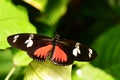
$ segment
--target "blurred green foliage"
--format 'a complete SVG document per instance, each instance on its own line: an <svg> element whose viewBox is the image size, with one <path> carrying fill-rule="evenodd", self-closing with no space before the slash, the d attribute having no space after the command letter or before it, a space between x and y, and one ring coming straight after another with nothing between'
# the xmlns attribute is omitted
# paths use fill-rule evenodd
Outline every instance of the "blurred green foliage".
<svg viewBox="0 0 120 80"><path fill-rule="evenodd" d="M18 79L22 80L23 78L26 80L30 78L29 75L29 71L31 71L31 66L35 66L32 64L35 64L38 68L42 66L38 62L34 61L29 65L28 69L26 69L26 68L31 61L32 59L27 56L25 52L13 48L9 48L10 46L7 42L6 37L12 34L19 33L33 33L44 34L44 35L52 37L56 32L60 34L62 38L65 38L81 42L82 43L90 45L95 49L98 54L98 57L93 62L89 63L79 62L75 62L72 69L72 80L120 80L120 74L119 76L120 68L120 30L120 18L119 20L120 14L120 0L70 0L17 0L0 0L0 80L4 80L8 73L9 73L13 70L12 76L11 76L10 80L18 80ZM64 77L65 73L65 69L70 73L71 66L62 70L60 72L61 66L58 71L59 71L60 76L65 79ZM45 74L50 70L55 68L53 65L49 67L52 69L47 69ZM46 63L42 63L46 65L51 64L51 63L47 62L49 63L48 64ZM32 72L35 73L33 72L39 73L36 70ZM39 76L36 78L40 79Z"/></svg>

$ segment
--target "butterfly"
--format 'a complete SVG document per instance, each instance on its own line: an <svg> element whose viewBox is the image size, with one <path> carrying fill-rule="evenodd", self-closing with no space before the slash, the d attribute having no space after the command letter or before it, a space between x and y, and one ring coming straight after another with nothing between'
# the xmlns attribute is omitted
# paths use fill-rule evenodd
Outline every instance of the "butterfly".
<svg viewBox="0 0 120 80"><path fill-rule="evenodd" d="M60 40L60 35L56 34L54 38L52 38L42 35L35 34L29 33L19 33L21 34L16 34L8 36L7 40L9 44L13 47L26 51L29 56L34 59L40 61L45 61L47 59L51 60L54 64L66 66L66 65L70 65L71 64L75 61L90 61L94 60L97 56L96 52L91 48L86 45L82 44L81 43L70 40L65 39L61 40L63 39Z"/></svg>

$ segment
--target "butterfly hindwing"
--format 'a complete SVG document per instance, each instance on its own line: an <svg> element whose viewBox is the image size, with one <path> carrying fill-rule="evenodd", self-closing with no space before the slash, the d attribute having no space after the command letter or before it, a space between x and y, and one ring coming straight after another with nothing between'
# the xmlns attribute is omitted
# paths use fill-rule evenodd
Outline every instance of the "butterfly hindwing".
<svg viewBox="0 0 120 80"><path fill-rule="evenodd" d="M73 63L74 61L74 59L72 55L70 55L72 51L73 47L74 48L72 45L74 44L70 43L67 43L63 41L59 41L57 44L57 47L56 45L52 56L51 59L53 62L59 65L69 65ZM70 44L71 46L69 46ZM68 40L67 39L67 41L68 41Z"/></svg>
<svg viewBox="0 0 120 80"><path fill-rule="evenodd" d="M48 37L36 34L24 33L20 33L22 34L17 34L9 36L7 39L9 43L10 44L14 47L22 50L27 51L27 52L29 56L38 60L45 60L48 53L51 49L51 46L45 48L46 52L45 54L44 52L44 48L42 48L48 45L51 45L52 43L52 39ZM40 53L38 55L38 52L42 52Z"/></svg>
<svg viewBox="0 0 120 80"><path fill-rule="evenodd" d="M67 53L66 55L66 52L61 48L62 47L58 45L56 46L55 47L55 48L53 52L53 54L51 58L51 59L55 64L62 65L68 65L72 64L74 60L72 58L71 59Z"/></svg>
<svg viewBox="0 0 120 80"><path fill-rule="evenodd" d="M35 50L34 54L33 55L34 59L38 60L39 61L44 61L46 59L50 52L52 52L53 45L51 44L47 44L49 45L46 45Z"/></svg>

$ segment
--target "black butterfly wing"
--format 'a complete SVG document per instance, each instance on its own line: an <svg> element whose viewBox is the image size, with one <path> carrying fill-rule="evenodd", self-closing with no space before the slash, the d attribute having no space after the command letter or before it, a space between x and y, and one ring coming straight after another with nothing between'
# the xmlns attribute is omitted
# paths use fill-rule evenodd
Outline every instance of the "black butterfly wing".
<svg viewBox="0 0 120 80"><path fill-rule="evenodd" d="M86 45L82 44L80 44L80 49L79 47L80 53L81 54L77 53L77 56L74 56L74 60L79 61L90 61L94 60L97 56L97 54L94 49L93 49Z"/></svg>
<svg viewBox="0 0 120 80"><path fill-rule="evenodd" d="M22 34L17 34L9 36L7 39L9 44L14 47L22 50L27 51L27 52L29 56L38 60L44 60L47 58L42 55L48 56L47 55L47 54L51 49L52 45L51 47L52 43L52 39L48 37L42 35L27 33L20 33ZM50 45L49 49L48 47L46 47L46 48L47 52L45 53L44 54L45 49L44 51L45 48L41 49L41 53L35 53L36 51L37 50L43 47L47 46L48 45ZM48 51L47 49L48 48Z"/></svg>
<svg viewBox="0 0 120 80"><path fill-rule="evenodd" d="M97 55L95 51L91 48L86 45L82 44L79 43L78 47L79 45L79 50L78 48L79 52L77 52L76 48L76 44L78 44L78 42L76 42L69 40L62 40L60 41L59 41L57 45L59 46L62 51L63 49L63 51L66 55L67 56L67 60L65 61L55 60L57 59L53 60L56 64L65 65L69 65L73 63L75 61L73 60L80 61L90 61L95 59ZM59 54L61 54L60 52ZM54 53L53 54L54 56Z"/></svg>

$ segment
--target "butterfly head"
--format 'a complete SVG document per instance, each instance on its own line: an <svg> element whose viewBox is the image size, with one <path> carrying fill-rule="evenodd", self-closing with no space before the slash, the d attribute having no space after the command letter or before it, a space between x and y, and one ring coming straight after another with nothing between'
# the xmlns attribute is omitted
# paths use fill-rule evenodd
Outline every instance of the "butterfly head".
<svg viewBox="0 0 120 80"><path fill-rule="evenodd" d="M60 36L61 35L57 34L55 35L55 39L59 40Z"/></svg>
<svg viewBox="0 0 120 80"><path fill-rule="evenodd" d="M56 45L57 45L57 43L60 39L59 40L60 36L59 34L56 34L53 40L53 44Z"/></svg>

